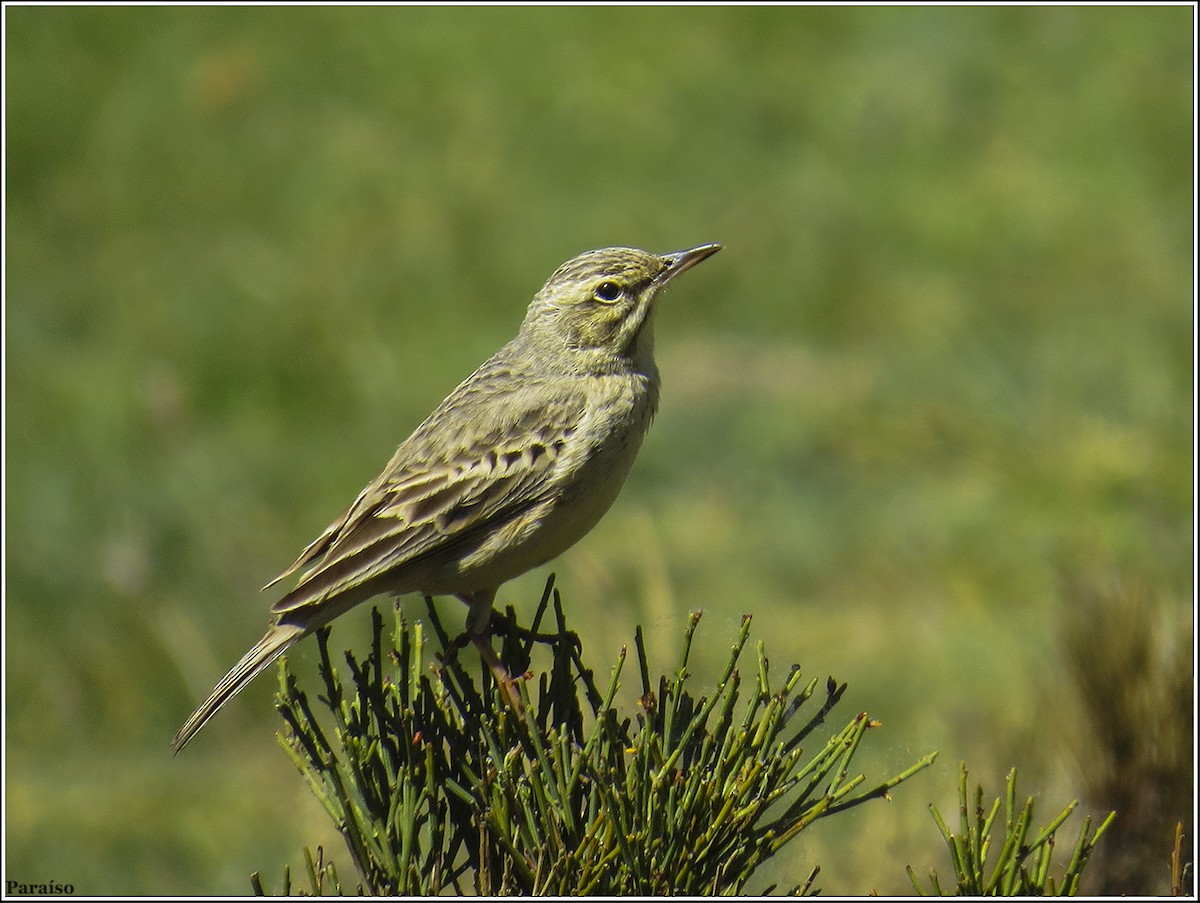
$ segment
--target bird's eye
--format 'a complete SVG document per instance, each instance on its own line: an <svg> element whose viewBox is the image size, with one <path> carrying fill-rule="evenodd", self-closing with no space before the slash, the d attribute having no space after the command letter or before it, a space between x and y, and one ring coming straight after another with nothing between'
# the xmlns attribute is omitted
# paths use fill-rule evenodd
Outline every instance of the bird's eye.
<svg viewBox="0 0 1200 903"><path fill-rule="evenodd" d="M594 290L594 297L598 300L605 303L610 303L614 302L620 298L623 292L620 285L611 281L604 281Z"/></svg>

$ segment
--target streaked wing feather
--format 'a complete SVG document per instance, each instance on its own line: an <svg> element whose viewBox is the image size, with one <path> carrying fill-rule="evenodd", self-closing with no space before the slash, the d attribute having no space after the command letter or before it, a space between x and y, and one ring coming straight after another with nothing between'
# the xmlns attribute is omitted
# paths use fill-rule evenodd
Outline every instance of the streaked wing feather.
<svg viewBox="0 0 1200 903"><path fill-rule="evenodd" d="M374 482L363 489L350 507L336 519L313 541L305 548L291 565L262 587L263 590L269 589L307 564L319 558L327 552L350 518L357 510L374 485Z"/></svg>
<svg viewBox="0 0 1200 903"><path fill-rule="evenodd" d="M276 614L290 612L346 592L415 561L448 549L480 530L492 530L539 502L559 459L565 438L573 432L585 410L583 393L561 393L551 402L529 390L490 399L492 417L499 424L485 432L462 428L457 442L448 445L443 434L431 439L436 413L398 449L387 469L360 494L353 506L308 548L285 575L305 564L316 562L293 590L271 607Z"/></svg>

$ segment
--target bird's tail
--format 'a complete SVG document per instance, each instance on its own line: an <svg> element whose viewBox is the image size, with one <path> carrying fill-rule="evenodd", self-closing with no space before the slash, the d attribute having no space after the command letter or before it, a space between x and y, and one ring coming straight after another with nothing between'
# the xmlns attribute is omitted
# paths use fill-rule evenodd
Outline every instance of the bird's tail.
<svg viewBox="0 0 1200 903"><path fill-rule="evenodd" d="M170 744L174 753L179 753L211 718L231 699L296 641L309 632L306 628L292 624L278 624L271 627L268 631L237 663L216 686L206 700L197 708L180 729Z"/></svg>

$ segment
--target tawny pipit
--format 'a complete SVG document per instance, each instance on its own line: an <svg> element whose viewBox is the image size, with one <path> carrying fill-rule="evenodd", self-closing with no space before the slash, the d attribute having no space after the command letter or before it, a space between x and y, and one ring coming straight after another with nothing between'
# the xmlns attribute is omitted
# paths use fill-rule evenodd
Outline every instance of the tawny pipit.
<svg viewBox="0 0 1200 903"><path fill-rule="evenodd" d="M652 321L657 293L673 278L716 252L721 246L710 244L661 256L630 248L609 248L583 253L560 266L532 300L517 336L457 387L396 451L388 465L270 587L303 566L311 566L295 587L271 607L272 624L261 640L243 656L181 728L170 745L178 753L224 704L295 642L369 598L382 593L453 594L469 605L466 630L505 691L507 676L490 643L492 603L499 585L556 557L587 533L610 507L629 472L658 404L659 376L653 357Z"/></svg>

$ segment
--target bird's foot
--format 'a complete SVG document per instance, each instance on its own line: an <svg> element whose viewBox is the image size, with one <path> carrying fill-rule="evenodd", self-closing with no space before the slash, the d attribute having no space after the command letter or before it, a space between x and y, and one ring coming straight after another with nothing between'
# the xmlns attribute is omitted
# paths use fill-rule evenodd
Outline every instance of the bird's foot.
<svg viewBox="0 0 1200 903"><path fill-rule="evenodd" d="M512 677L491 646L490 637L486 636L475 636L470 637L479 651L482 658L491 671L503 698L514 710L520 718L525 719L525 707L516 686L519 680L525 679L528 675L524 674L516 678Z"/></svg>
<svg viewBox="0 0 1200 903"><path fill-rule="evenodd" d="M582 650L582 644L580 639L574 631L567 630L555 633L541 633L521 626L500 612L492 610L489 628L492 635L501 636L512 636L533 643L555 646L567 641L575 646L577 650Z"/></svg>

